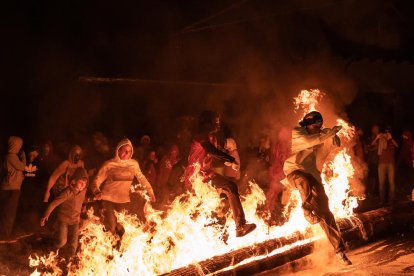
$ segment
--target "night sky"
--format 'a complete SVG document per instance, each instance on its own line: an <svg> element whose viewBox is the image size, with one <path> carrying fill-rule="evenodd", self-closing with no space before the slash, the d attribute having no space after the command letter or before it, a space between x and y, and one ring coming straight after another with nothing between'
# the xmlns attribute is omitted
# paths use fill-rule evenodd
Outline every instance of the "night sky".
<svg viewBox="0 0 414 276"><path fill-rule="evenodd" d="M206 108L218 110L242 137L249 125L249 131L279 125L288 117L292 97L301 89L319 87L327 93L336 112L347 115L354 123L366 128L373 123L391 123L397 131L412 126L413 101L414 21L412 1L370 0L365 1L347 0L287 1L269 0L231 1L227 0L191 1L13 1L2 8L5 14L2 26L2 80L1 137L4 141L8 135L21 135L33 141L44 139L68 139L75 133L86 134L94 130L101 130L113 137L126 135L137 137L145 133L161 137L179 116L194 115ZM81 81L80 77L122 78L140 80L135 82L99 83Z"/></svg>

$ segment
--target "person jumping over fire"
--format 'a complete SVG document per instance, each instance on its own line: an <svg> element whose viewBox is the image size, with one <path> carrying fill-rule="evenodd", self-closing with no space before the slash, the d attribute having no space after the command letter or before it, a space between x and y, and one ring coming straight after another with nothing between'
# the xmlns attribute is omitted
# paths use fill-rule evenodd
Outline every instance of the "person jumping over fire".
<svg viewBox="0 0 414 276"><path fill-rule="evenodd" d="M214 172L211 165L213 157L225 162L231 163L235 163L235 158L218 149L214 144L215 142L215 134L219 130L220 124L220 118L215 112L209 111L203 111L198 118L199 124L198 134L195 135L192 142L188 160L188 164L185 170L185 184L188 190L192 190L192 184L189 180L195 171L197 162L201 167L200 173L204 181L206 182L211 180L212 185L221 193L223 193L227 196L236 226L236 236L239 237L243 236L253 231L257 226L253 223L246 223L245 216L241 203L237 185L229 179Z"/></svg>
<svg viewBox="0 0 414 276"><path fill-rule="evenodd" d="M340 145L339 137L336 135L342 127L340 126L335 126L331 129L327 128L322 129L323 121L322 115L316 111L312 111L304 116L304 118L299 122L300 126L294 128L292 132L292 153L285 162L283 170L286 176L282 183L290 186L290 188L299 190L303 202L302 207L306 219L312 224L319 223L333 246L338 260L347 265L351 265L352 263L345 254L345 246L333 215L329 208L328 199L323 186L321 178L321 168L327 156L332 148Z"/></svg>
<svg viewBox="0 0 414 276"><path fill-rule="evenodd" d="M132 159L133 153L133 146L129 139L124 138L117 145L115 152L115 157L105 162L99 170L91 186L95 201L96 200L101 200L104 217L104 225L107 230L122 237L125 229L118 223L114 212L127 209L130 202L130 189L135 177L143 187L148 195L151 201L155 203L155 197L152 187L141 171L139 164L135 159Z"/></svg>

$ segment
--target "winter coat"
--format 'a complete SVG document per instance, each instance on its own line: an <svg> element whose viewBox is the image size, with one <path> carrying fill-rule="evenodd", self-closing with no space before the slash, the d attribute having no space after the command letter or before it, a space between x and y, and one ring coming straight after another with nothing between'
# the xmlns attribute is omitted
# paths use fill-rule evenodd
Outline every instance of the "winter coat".
<svg viewBox="0 0 414 276"><path fill-rule="evenodd" d="M78 191L71 186L69 186L58 195L48 206L45 212L44 217L49 217L53 210L58 206L57 217L58 221L66 223L70 225L76 224L80 222L80 215L86 192L86 188L81 191Z"/></svg>
<svg viewBox="0 0 414 276"><path fill-rule="evenodd" d="M57 195L69 186L69 180L74 171L79 167L84 168L84 164L83 160L75 161L75 152L81 150L80 146L75 145L71 149L68 155L68 159L62 162L53 172L49 179L48 183L48 187L53 187L56 196Z"/></svg>
<svg viewBox="0 0 414 276"><path fill-rule="evenodd" d="M212 144L208 135L196 135L192 142L188 159L188 164L185 171L185 183L187 188L192 186L190 182L190 177L194 174L195 170L195 164L197 163L201 166L199 171L207 177L213 173L211 165L213 156L214 157L222 161L225 161L233 163L235 160L235 158L218 149Z"/></svg>
<svg viewBox="0 0 414 276"><path fill-rule="evenodd" d="M18 155L21 149L23 144L23 140L19 137L11 136L8 141L8 152L4 160L3 165L3 178L1 181L1 190L20 190L24 177L23 173L25 169L26 163L26 159L24 153L20 159Z"/></svg>
<svg viewBox="0 0 414 276"><path fill-rule="evenodd" d="M150 196L154 195L152 187L141 171L140 167L137 161L131 158L133 154L133 151L127 160L119 159L118 152L121 147L125 145L130 145L133 150L132 143L127 139L123 139L118 144L115 151L115 157L105 162L99 170L92 184L92 192L95 194L102 192L102 200L105 200L117 203L125 203L130 202L130 192L132 183L135 177Z"/></svg>
<svg viewBox="0 0 414 276"><path fill-rule="evenodd" d="M319 133L309 135L305 127L295 127L292 132L292 136L291 155L286 160L283 167L283 170L286 176L297 170L312 174L313 177L319 181L321 181L320 172L327 156L335 145L334 141L339 138L328 129L324 129ZM288 182L286 177L281 183L287 186ZM336 139L327 139L335 137Z"/></svg>

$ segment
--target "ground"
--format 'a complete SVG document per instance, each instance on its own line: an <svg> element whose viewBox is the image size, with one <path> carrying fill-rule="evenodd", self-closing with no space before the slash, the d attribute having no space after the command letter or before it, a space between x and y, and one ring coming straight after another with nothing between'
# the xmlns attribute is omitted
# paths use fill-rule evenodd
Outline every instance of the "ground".
<svg viewBox="0 0 414 276"><path fill-rule="evenodd" d="M407 229L406 233L396 233L388 237L349 251L348 256L352 261L354 265L348 266L342 265L336 261L330 249L329 244L323 242L316 248L314 253L297 261L285 265L259 274L260 276L283 275L339 275L414 275L414 229Z"/></svg>
<svg viewBox="0 0 414 276"><path fill-rule="evenodd" d="M318 243L315 248L314 253L306 257L291 263L260 274L265 276L274 275L356 275L414 275L414 229L406 229L400 233L393 233L392 235L351 250L348 254L354 265L350 266L344 266L336 262L333 254L331 245L325 240ZM28 255L36 253L43 255L47 254L50 250L52 246L52 240L41 235L39 236L23 236L16 241L8 243L0 242L0 276L5 275L29 275L34 270L29 267ZM379 207L377 197L363 202L359 207L359 212L363 212L374 209Z"/></svg>

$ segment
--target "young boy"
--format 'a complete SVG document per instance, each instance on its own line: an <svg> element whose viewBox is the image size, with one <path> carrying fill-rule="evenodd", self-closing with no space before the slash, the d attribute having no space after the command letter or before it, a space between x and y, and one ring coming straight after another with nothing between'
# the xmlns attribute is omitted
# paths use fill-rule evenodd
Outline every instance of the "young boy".
<svg viewBox="0 0 414 276"><path fill-rule="evenodd" d="M45 212L44 216L41 218L40 225L43 226L54 209L59 206L57 215L59 240L55 248L65 250L60 252L63 257L70 257L74 255L76 251L78 243L79 229L80 216L83 200L84 202L86 191L86 187L88 183L88 175L85 169L79 166L75 171L70 179L70 185L56 198L51 202ZM65 246L66 244L66 248L62 248Z"/></svg>

